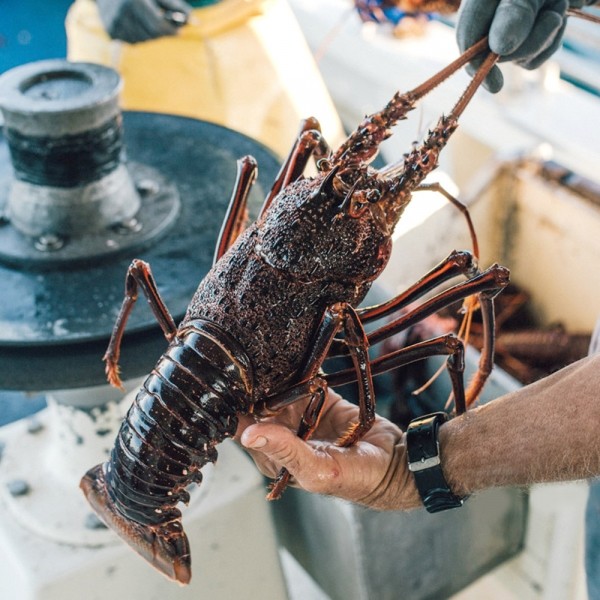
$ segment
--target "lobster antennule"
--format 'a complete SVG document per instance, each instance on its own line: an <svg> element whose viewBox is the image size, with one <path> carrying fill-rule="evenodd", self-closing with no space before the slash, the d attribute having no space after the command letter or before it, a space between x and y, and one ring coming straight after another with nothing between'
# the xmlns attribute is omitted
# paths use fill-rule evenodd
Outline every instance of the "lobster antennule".
<svg viewBox="0 0 600 600"><path fill-rule="evenodd" d="M85 474L80 483L81 488L90 504L106 523L112 529L138 553L168 578L184 585L188 584L191 579L191 563L189 543L179 521L173 521L154 526L137 523L121 515L116 508L108 493L104 476L102 465L96 465Z"/></svg>

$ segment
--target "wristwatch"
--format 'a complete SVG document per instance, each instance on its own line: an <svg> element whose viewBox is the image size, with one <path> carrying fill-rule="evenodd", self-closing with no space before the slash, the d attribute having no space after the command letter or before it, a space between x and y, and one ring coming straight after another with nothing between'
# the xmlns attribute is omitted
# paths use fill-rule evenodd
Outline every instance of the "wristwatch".
<svg viewBox="0 0 600 600"><path fill-rule="evenodd" d="M438 512L462 506L465 499L458 496L453 493L447 483L441 467L439 452L438 432L439 426L448 420L448 415L443 412L437 412L411 420L407 430L407 450L409 470L413 473L416 485L426 510L431 513Z"/></svg>

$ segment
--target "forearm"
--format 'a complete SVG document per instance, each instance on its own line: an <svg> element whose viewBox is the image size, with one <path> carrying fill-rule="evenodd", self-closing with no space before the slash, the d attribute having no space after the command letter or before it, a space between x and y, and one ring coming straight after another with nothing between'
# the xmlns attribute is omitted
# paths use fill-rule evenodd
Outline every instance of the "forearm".
<svg viewBox="0 0 600 600"><path fill-rule="evenodd" d="M581 479L600 475L600 355L577 362L538 382L474 410L443 425L440 430L440 450L444 473L452 490L461 496L493 486L524 485L535 483Z"/></svg>

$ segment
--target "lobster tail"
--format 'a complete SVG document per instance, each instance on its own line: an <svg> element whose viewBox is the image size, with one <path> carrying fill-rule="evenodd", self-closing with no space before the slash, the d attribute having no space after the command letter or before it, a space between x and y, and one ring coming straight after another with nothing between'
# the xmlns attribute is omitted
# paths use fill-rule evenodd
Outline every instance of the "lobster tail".
<svg viewBox="0 0 600 600"><path fill-rule="evenodd" d="M181 502L187 504L191 497L185 488L192 483L201 483L201 467L217 459L216 445L234 434L238 425L237 412L249 410L248 399L251 395L251 375L248 359L238 344L216 326L202 320L193 320L173 341L144 382L120 427L108 461L92 468L83 478L80 485L93 508L128 544L166 576L183 584L188 583L191 575L189 545L181 523L181 513L177 506Z"/></svg>
<svg viewBox="0 0 600 600"><path fill-rule="evenodd" d="M102 465L97 465L88 471L81 480L80 486L90 504L106 524L158 570L169 578L183 585L188 584L191 578L191 563L189 543L179 519L158 524L142 524L127 518L118 510L109 493Z"/></svg>

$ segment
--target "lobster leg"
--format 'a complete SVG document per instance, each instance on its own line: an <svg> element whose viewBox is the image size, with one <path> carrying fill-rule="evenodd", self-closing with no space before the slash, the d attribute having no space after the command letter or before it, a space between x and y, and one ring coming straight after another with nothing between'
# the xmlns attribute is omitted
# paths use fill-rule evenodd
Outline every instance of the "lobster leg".
<svg viewBox="0 0 600 600"><path fill-rule="evenodd" d="M492 290L481 293L479 296L483 326L483 346L481 350L480 359L477 372L468 387L466 394L468 406L477 399L491 372L493 367L495 340L496 332L494 307L493 300L500 290Z"/></svg>
<svg viewBox="0 0 600 600"><path fill-rule="evenodd" d="M266 198L260 213L261 218L263 216L273 200L282 189L290 183L298 179L304 171L311 157L314 156L316 160L328 157L331 151L321 133L319 122L314 118L309 118L302 121L299 134L286 160L282 166L270 191Z"/></svg>
<svg viewBox="0 0 600 600"><path fill-rule="evenodd" d="M471 277L477 274L477 266L471 253L464 251L453 251L449 256L437 265L405 291L385 303L356 310L363 324L379 319L404 308L442 283L459 275Z"/></svg>
<svg viewBox="0 0 600 600"><path fill-rule="evenodd" d="M335 305L325 311L317 333L311 345L311 352L300 375L301 383L295 385L281 393L269 397L265 402L266 412L275 412L309 395L311 399L304 412L297 433L304 440L308 439L312 434L318 422L325 397L327 385L324 379L317 375L322 364L327 354L332 340L342 323L343 317L342 305ZM290 475L287 469L281 469L273 483L267 498L271 500L279 498L283 492L289 481Z"/></svg>
<svg viewBox="0 0 600 600"><path fill-rule="evenodd" d="M309 439L317 426L323 409L327 390L327 383L323 378L319 377L310 381L311 398L302 416L297 432L298 437L304 440ZM270 487L270 491L267 496L267 500L274 500L279 499L289 482L290 478L289 470L282 468Z"/></svg>
<svg viewBox="0 0 600 600"><path fill-rule="evenodd" d="M429 184L422 184L414 191L433 191L441 194L454 206L462 213L466 220L473 246L473 254L477 260L479 257L479 248L475 229L468 209L465 205L452 195L442 186L437 182L433 182Z"/></svg>
<svg viewBox="0 0 600 600"><path fill-rule="evenodd" d="M313 345L313 349L306 362L301 383L279 394L268 398L265 404L267 410L278 410L300 398L297 393L302 391L303 387L314 380L326 357L331 343L336 332L343 326L345 334L345 346L352 359L359 383L359 402L360 410L358 423L353 425L350 429L338 442L342 446L350 445L355 442L371 427L375 417L375 402L372 377L368 352L368 340L360 319L355 309L347 303L340 303L329 308L325 313Z"/></svg>
<svg viewBox="0 0 600 600"><path fill-rule="evenodd" d="M478 372L467 389L466 394L466 407L470 406L477 398L492 369L495 333L494 328L494 309L493 298L509 284L509 274L507 269L494 264L488 270L465 282L456 285L435 296L416 309L399 317L389 324L373 331L367 337L370 344L375 344L390 336L411 326L442 308L472 295L477 295L480 303L483 322L484 337L485 341L479 364Z"/></svg>
<svg viewBox="0 0 600 600"><path fill-rule="evenodd" d="M219 236L217 243L213 262L213 266L233 244L237 238L243 231L247 218L247 201L249 193L256 179L258 168L256 161L252 156L246 156L237 161L237 175L232 196L228 208Z"/></svg>
<svg viewBox="0 0 600 600"><path fill-rule="evenodd" d="M105 370L109 384L124 390L119 374L118 362L120 353L120 347L127 320L138 297L138 287L141 287L158 322L167 340L171 341L175 335L177 329L173 319L160 296L149 265L140 259L134 259L128 269L125 284L125 295L111 335L108 347L103 357L106 364Z"/></svg>
<svg viewBox="0 0 600 600"><path fill-rule="evenodd" d="M371 362L372 375L378 375L429 357L444 355L448 355L447 367L450 375L457 414L462 414L466 409L464 385L463 381L464 365L464 344L453 334L448 334L411 345L377 358ZM357 378L355 369L349 368L325 375L325 379L330 387L334 387L354 382Z"/></svg>
<svg viewBox="0 0 600 600"><path fill-rule="evenodd" d="M488 270L433 297L417 308L397 318L392 322L367 334L368 342L371 346L408 328L437 311L451 304L474 294L478 294L483 322L483 334L484 344L481 354L479 368L466 393L466 405L470 405L478 396L492 368L495 336L493 299L508 283L508 272L505 268L494 265ZM436 285L457 274L468 272L462 259L471 257L470 253L462 252L452 254L406 292L383 304L357 311L363 323L368 319L380 318L402 308ZM373 361L371 366L375 375L425 357L418 354L421 348L417 348L416 355L406 354L407 363L401 362L396 365L383 357ZM347 355L349 351L344 340L335 339L330 348L330 357ZM331 385L342 385L354 370L350 369L326 376ZM456 407L459 411L461 400L455 388ZM460 259L460 266L456 266L456 258ZM473 263L469 261L470 268L475 268ZM433 351L432 355L445 353Z"/></svg>
<svg viewBox="0 0 600 600"><path fill-rule="evenodd" d="M359 421L351 426L348 431L336 442L341 446L350 446L360 439L371 427L375 419L375 400L374 387L368 350L368 343L367 336L359 317L354 309L348 310L345 324L346 340L358 379L359 401Z"/></svg>
<svg viewBox="0 0 600 600"><path fill-rule="evenodd" d="M349 304L341 303L329 308L325 313L313 346L313 350L307 361L303 373L312 375L306 380L281 393L268 398L265 404L267 410L278 410L298 400L309 393L311 397L298 428L298 435L304 439L308 439L316 428L324 400L327 386L324 378L316 376L326 356L333 337L338 329L343 325L349 351L353 360L356 377L359 382L359 421L350 428L337 442L340 446L348 446L356 442L372 425L375 419L375 405L374 388L369 359L367 337L357 312ZM273 499L279 497L287 484L289 477L287 470L282 469L278 475L268 498Z"/></svg>
<svg viewBox="0 0 600 600"><path fill-rule="evenodd" d="M320 376L316 376L294 385L282 392L271 396L267 399L266 408L266 414L275 414L282 409L308 396L313 396L318 388L326 385L324 378Z"/></svg>
<svg viewBox="0 0 600 600"><path fill-rule="evenodd" d="M299 135L279 173L260 211L260 217L264 214L277 194L286 186L300 177L304 171L311 156L315 156L315 159L324 158L330 153L330 149L321 134L319 122L314 118L309 118L302 122ZM243 229L248 195L257 175L257 165L255 159L249 155L238 161L238 172L227 214L224 221L216 248L213 264L218 261L234 242Z"/></svg>
<svg viewBox="0 0 600 600"><path fill-rule="evenodd" d="M411 326L447 306L472 295L479 295L482 300L484 293L490 293L493 297L509 284L509 273L507 268L492 264L490 268L469 280L460 283L436 295L414 310L400 316L390 323L369 333L367 337L371 345L379 342ZM485 306L493 311L493 303L486 302Z"/></svg>
<svg viewBox="0 0 600 600"><path fill-rule="evenodd" d="M439 285L454 277L461 275L472 277L480 273L471 253L467 251L453 251L449 256L437 265L405 291L386 302L376 305L356 310L363 324L383 318L406 307ZM343 356L348 355L348 349L345 340L336 337L332 342L328 357Z"/></svg>

